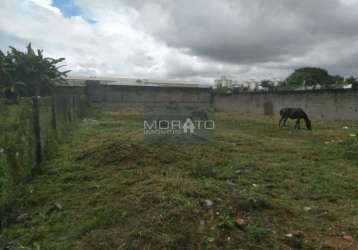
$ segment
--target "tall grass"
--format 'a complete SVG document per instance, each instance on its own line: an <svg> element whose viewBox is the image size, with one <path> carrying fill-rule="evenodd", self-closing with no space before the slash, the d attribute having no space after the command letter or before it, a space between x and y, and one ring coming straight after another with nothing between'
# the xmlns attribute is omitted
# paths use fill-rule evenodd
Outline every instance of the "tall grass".
<svg viewBox="0 0 358 250"><path fill-rule="evenodd" d="M32 124L32 118L31 99L21 99L19 104L6 104L5 101L1 101L0 122L0 188L1 192L0 201L0 209L3 210L7 205L13 201L14 195L18 190L18 183L22 180L26 180L30 176L33 169L35 160L34 157L34 136Z"/></svg>
<svg viewBox="0 0 358 250"><path fill-rule="evenodd" d="M0 212L5 210L16 200L16 194L32 176L36 166L36 143L34 123L34 111L32 102L32 98L21 98L16 104L7 102L6 100L0 100ZM56 106L52 106L54 103L51 97L43 97L39 99L39 116L41 147L42 154L46 160L56 149L57 140L64 135L75 122L79 121L84 112L86 99L75 96L79 98L76 103L73 101L74 97L70 95L60 95L56 100ZM54 127L53 121L54 112L56 113L56 130Z"/></svg>

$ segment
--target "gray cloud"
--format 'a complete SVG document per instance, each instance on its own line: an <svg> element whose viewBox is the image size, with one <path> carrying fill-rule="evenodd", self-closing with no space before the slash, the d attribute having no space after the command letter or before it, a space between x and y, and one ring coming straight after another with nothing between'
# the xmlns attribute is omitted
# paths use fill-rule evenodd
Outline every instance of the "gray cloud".
<svg viewBox="0 0 358 250"><path fill-rule="evenodd" d="M47 55L55 57L66 57L68 66L74 74L81 74L154 78L168 78L211 81L221 75L227 75L237 79L285 78L296 68L304 66L314 66L327 68L332 74L356 75L358 71L358 28L358 0L251 0L177 0L74 0L84 16L64 17L60 10L51 5L51 0L0 0L0 49L5 50L9 44L21 48L29 41L33 42L34 47L43 49ZM84 17L96 20L96 24L87 22Z"/></svg>
<svg viewBox="0 0 358 250"><path fill-rule="evenodd" d="M319 57L325 58L325 54L335 54L336 62L324 63L324 65L339 68L341 63L348 63L358 67L358 63L352 58L358 50L357 38L358 8L358 3L347 4L339 0L304 0L300 1L292 0L278 0L274 1L260 0L253 1L239 0L185 0L177 1L155 0L145 2L129 0L125 3L137 10L140 16L137 24L158 39L175 48L186 49L187 53L220 62L236 64L260 64L270 62L283 62L290 63L291 58L304 57L309 60L301 63L309 64L318 60L309 57L319 51L323 53ZM353 51L351 59L346 55L341 62L336 50L344 50L348 48ZM336 43L336 47L328 48L331 43ZM326 47L327 51L322 51L321 47Z"/></svg>

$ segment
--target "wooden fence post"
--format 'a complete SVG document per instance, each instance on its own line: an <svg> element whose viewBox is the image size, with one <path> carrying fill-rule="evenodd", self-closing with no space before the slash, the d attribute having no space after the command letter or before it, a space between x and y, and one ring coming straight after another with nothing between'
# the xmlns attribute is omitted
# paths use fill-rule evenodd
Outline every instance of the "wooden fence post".
<svg viewBox="0 0 358 250"><path fill-rule="evenodd" d="M72 97L72 102L71 100L72 104L72 108L73 120L76 121L77 119L77 114L78 116L77 111L76 101L76 97L74 94Z"/></svg>
<svg viewBox="0 0 358 250"><path fill-rule="evenodd" d="M52 111L52 118L51 122L53 131L55 135L56 138L57 136L57 114L56 99L56 95L57 94L53 93L52 98L52 103L51 107Z"/></svg>
<svg viewBox="0 0 358 250"><path fill-rule="evenodd" d="M68 117L69 123L72 123L73 119L72 110L72 97L70 96L66 98L66 102L67 102L66 104L68 113Z"/></svg>
<svg viewBox="0 0 358 250"><path fill-rule="evenodd" d="M35 145L36 161L37 165L41 163L43 159L42 154L41 132L40 127L40 122L39 107L39 103L38 98L39 97L36 96L32 97L33 105L33 123L35 138Z"/></svg>

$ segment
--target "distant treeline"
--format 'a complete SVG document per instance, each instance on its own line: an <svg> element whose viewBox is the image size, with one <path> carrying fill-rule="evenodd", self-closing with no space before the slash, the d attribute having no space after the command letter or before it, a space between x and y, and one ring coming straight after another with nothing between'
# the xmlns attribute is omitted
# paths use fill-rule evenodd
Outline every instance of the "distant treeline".
<svg viewBox="0 0 358 250"><path fill-rule="evenodd" d="M351 85L353 89L358 89L358 82L356 78L352 76L345 78L339 75L330 75L327 70L319 68L309 67L305 67L297 69L286 79L282 81L276 82L269 80L263 80L256 85L255 89L251 89L247 86L235 86L229 89L224 87L220 87L215 90L217 92L238 92L261 91L269 91L292 90L301 90L305 89L309 90L320 89L337 89L342 88L346 85Z"/></svg>

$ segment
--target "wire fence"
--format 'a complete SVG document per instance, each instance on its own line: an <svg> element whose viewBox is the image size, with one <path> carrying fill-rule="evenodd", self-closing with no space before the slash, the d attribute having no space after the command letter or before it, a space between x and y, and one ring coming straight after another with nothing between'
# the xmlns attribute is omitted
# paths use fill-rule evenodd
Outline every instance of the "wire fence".
<svg viewBox="0 0 358 250"><path fill-rule="evenodd" d="M75 124L86 116L89 105L85 95L78 91L69 88L67 89L59 89L56 94L50 97L43 97L21 98L15 103L10 103L8 100L0 99L0 200L0 212L7 208L14 200L15 194L22 186L18 184L24 183L31 178L33 174L41 169L41 162L50 156L55 150L57 144Z"/></svg>

